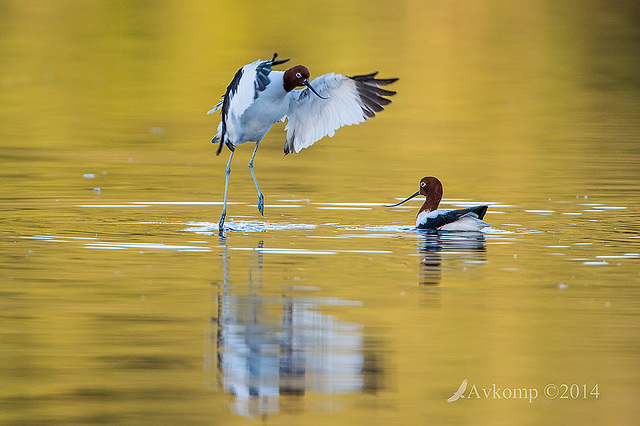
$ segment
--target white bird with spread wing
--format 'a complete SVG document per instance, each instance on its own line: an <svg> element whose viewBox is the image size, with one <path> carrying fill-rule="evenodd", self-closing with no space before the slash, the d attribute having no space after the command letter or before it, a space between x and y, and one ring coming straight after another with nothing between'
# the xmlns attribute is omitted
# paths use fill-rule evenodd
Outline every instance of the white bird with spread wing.
<svg viewBox="0 0 640 426"><path fill-rule="evenodd" d="M285 130L287 135L284 147L285 155L309 147L325 136L332 137L339 127L361 123L373 117L392 101L384 97L397 93L380 88L394 82L398 79L375 79L376 73L351 77L330 73L318 77L309 83L309 70L301 64L283 71L270 70L272 66L281 64L289 60L276 60L277 54L267 61L259 60L244 66L238 70L220 102L208 114L221 110L222 118L216 135L211 142L220 144L217 154L221 152L222 146L226 145L231 151L226 170L223 210L219 222L219 234L222 236L226 211L228 185L232 159L236 146L248 142L256 142L248 166L258 192L258 210L264 215L264 198L253 170L253 161L260 142L275 122L288 120ZM293 89L305 86L301 91Z"/></svg>

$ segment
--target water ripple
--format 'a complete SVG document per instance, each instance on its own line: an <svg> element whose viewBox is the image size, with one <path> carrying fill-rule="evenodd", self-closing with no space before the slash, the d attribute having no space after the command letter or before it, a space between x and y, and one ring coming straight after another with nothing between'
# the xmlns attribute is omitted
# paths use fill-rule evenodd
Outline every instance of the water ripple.
<svg viewBox="0 0 640 426"><path fill-rule="evenodd" d="M225 231L230 232L243 232L248 233L287 230L294 230L315 229L318 225L283 222L269 222L242 220L231 220L225 222ZM184 229L184 232L192 232L200 234L213 234L218 232L218 223L204 222L186 222L187 228Z"/></svg>

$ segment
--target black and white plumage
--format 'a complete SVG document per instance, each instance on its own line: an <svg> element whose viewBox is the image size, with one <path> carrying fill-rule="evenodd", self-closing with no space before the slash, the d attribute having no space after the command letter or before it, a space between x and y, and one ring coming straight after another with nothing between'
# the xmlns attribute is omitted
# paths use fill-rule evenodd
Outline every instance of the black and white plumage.
<svg viewBox="0 0 640 426"><path fill-rule="evenodd" d="M231 152L226 172L224 205L219 225L219 234L223 232L230 167L235 147L248 142L256 142L249 166L259 196L258 209L263 215L264 199L253 170L253 160L261 140L277 121L287 121L284 154L297 153L326 136L332 137L340 127L362 123L384 109L383 106L391 102L387 97L397 93L380 87L390 85L398 79L375 79L376 73L351 77L330 73L318 77L309 83L309 70L300 64L283 71L271 70L273 66L281 64L289 60L276 60L276 53L270 61L259 60L244 66L237 71L222 99L208 114L221 110L222 118L212 142L219 143L218 155L224 143ZM305 86L301 91L294 89Z"/></svg>
<svg viewBox="0 0 640 426"><path fill-rule="evenodd" d="M287 114L288 122L285 128L287 136L284 148L285 154L297 152L312 145L325 136L332 137L341 126L359 124L375 116L375 112L381 112L391 101L383 96L391 96L397 93L378 87L391 84L398 79L375 79L376 73L352 77L348 77L333 73L329 73L318 77L311 82L311 86L321 95L329 99L323 99L313 95L310 88L291 92L290 97L289 110Z"/></svg>
<svg viewBox="0 0 640 426"><path fill-rule="evenodd" d="M289 59L276 61L277 54L269 61L259 60L244 66L237 71L228 87L221 101L213 108L206 113L211 114L221 109L222 117L218 127L218 132L211 142L220 144L217 154L221 151L223 142L231 151L235 151L235 145L246 142L238 142L238 134L237 127L244 113L267 87L270 82L269 76L272 66L287 62ZM260 138L261 139L268 130L268 128Z"/></svg>
<svg viewBox="0 0 640 426"><path fill-rule="evenodd" d="M469 230L476 231L481 229L490 225L482 220L488 208L489 207L485 205L467 208L451 210L439 209L429 212L424 211L419 213L416 219L416 228L428 230L441 230L462 231Z"/></svg>
<svg viewBox="0 0 640 426"><path fill-rule="evenodd" d="M414 194L402 201L389 207L395 207L421 194L426 197L425 201L418 213L416 220L416 228L423 230L471 231L478 231L491 225L483 221L483 219L488 209L488 205L483 205L460 209L449 210L445 209L439 209L438 207L443 195L443 188L441 183L436 177L423 177L420 182L420 189Z"/></svg>

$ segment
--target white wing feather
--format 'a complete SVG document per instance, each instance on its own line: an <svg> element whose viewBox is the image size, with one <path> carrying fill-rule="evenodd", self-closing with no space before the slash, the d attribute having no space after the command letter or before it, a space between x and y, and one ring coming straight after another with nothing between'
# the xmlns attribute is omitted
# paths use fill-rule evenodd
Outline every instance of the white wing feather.
<svg viewBox="0 0 640 426"><path fill-rule="evenodd" d="M243 73L237 87L237 91L230 100L228 115L232 118L228 121L236 121L253 102L255 93L255 88L256 72L257 66L264 60L258 60L242 67Z"/></svg>
<svg viewBox="0 0 640 426"><path fill-rule="evenodd" d="M255 87L254 83L256 79L256 72L258 65L264 60L257 60L252 63L246 65L241 68L242 74L235 90L230 93L229 106L226 119L226 128L227 138L234 142L236 137L241 133L241 129L236 128L240 123L240 118L247 108L249 108L253 102L255 94ZM210 114L219 110L224 106L222 101L206 114ZM218 135L215 136L219 138L222 128L222 121L218 126Z"/></svg>
<svg viewBox="0 0 640 426"><path fill-rule="evenodd" d="M328 73L311 81L311 85L320 95L330 99L320 99L307 88L293 92L288 116L288 122L285 128L287 132L287 140L285 148L285 152L297 151L310 146L325 136L332 137L341 126L363 123L367 118L363 112L363 102L359 96L355 81L348 77L333 73Z"/></svg>

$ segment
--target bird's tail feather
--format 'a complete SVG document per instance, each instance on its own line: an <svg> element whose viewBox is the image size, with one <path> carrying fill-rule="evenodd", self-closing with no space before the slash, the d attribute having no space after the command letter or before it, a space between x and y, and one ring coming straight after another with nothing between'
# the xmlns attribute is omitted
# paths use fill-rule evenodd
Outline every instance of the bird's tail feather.
<svg viewBox="0 0 640 426"><path fill-rule="evenodd" d="M221 109L223 105L223 102L221 101L217 104L211 109L207 112L207 115L209 115Z"/></svg>
<svg viewBox="0 0 640 426"><path fill-rule="evenodd" d="M220 145L219 146L217 150L216 155L218 155L221 153L223 145L226 145L232 153L235 149L234 145L231 142L227 141L223 144L219 134L217 134L212 138L211 143L217 143Z"/></svg>
<svg viewBox="0 0 640 426"><path fill-rule="evenodd" d="M219 135L217 134L212 138L211 143L219 143L219 145L216 155L219 155L221 151L222 147L221 139Z"/></svg>

